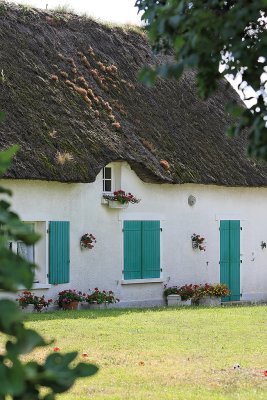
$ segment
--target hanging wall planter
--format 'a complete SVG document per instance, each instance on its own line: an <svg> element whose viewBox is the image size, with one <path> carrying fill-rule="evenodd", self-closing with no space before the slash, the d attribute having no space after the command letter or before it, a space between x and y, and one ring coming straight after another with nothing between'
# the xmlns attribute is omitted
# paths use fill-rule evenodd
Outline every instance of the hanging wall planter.
<svg viewBox="0 0 267 400"><path fill-rule="evenodd" d="M96 239L94 235L90 233L87 233L83 235L80 240L80 245L82 249L91 249L93 248L95 243L96 243Z"/></svg>
<svg viewBox="0 0 267 400"><path fill-rule="evenodd" d="M201 251L206 251L205 240L205 238L198 235L194 233L191 237L192 243L192 248L195 249L199 249Z"/></svg>

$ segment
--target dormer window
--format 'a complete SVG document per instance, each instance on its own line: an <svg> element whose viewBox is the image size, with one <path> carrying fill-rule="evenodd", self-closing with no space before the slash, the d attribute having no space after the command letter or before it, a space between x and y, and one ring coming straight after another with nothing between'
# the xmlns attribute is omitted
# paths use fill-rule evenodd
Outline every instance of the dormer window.
<svg viewBox="0 0 267 400"><path fill-rule="evenodd" d="M103 168L103 192L106 193L112 192L113 190L112 185L113 187L112 176L112 167L107 167Z"/></svg>

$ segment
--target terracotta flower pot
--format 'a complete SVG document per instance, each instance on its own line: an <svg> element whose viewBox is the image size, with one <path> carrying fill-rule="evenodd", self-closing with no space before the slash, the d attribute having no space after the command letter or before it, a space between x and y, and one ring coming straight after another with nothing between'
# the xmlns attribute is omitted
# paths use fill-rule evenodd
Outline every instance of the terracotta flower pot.
<svg viewBox="0 0 267 400"><path fill-rule="evenodd" d="M62 304L62 308L65 310L77 310L79 303L78 301L73 301L67 304L62 303L64 304Z"/></svg>

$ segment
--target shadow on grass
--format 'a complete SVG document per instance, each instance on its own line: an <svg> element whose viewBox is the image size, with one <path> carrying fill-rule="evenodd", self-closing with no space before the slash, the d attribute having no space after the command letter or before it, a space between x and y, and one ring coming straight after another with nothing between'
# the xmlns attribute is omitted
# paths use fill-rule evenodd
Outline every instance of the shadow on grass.
<svg viewBox="0 0 267 400"><path fill-rule="evenodd" d="M26 314L25 317L25 321L32 321L53 320L76 319L85 319L83 318L94 319L115 317L119 317L125 314L141 314L155 312L191 312L205 310L226 312L227 309L240 308L240 307L245 308L264 306L265 305L241 305L223 305L218 307L200 306L193 306L187 307L183 306L179 307L167 307L139 308L113 308L109 309L89 310L71 310L73 311L65 310L57 310L49 312Z"/></svg>

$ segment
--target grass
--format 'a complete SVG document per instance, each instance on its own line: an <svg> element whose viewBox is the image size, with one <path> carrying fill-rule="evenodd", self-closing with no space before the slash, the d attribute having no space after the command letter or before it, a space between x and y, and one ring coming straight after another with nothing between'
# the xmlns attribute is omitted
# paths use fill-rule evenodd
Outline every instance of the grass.
<svg viewBox="0 0 267 400"><path fill-rule="evenodd" d="M89 356L87 360L100 366L100 372L92 378L79 380L69 393L58 396L60 400L110 399L115 400L125 399L138 400L145 399L228 400L266 400L267 378L263 376L263 371L267 369L266 320L266 306L248 307L145 309L141 310L123 309L89 311L70 311L31 315L27 317L27 326L35 329L48 339L55 338L55 344L35 351L34 358L40 360L52 350L56 344L63 352L78 350L80 360L82 352L87 352ZM239 371L233 368L237 362L241 367Z"/></svg>

